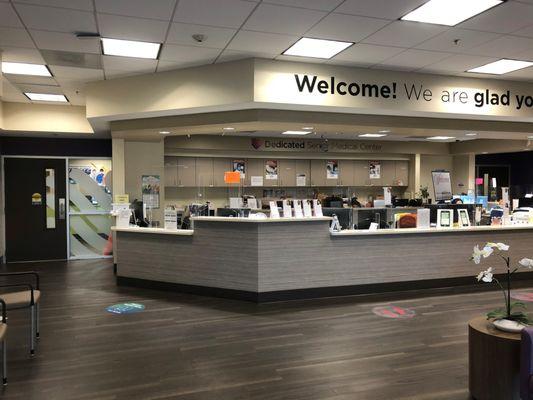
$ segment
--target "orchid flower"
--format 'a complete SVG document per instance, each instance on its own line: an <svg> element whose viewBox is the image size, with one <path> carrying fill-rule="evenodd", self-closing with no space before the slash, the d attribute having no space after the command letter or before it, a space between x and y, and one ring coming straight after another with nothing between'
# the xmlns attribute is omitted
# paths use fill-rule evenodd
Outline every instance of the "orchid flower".
<svg viewBox="0 0 533 400"><path fill-rule="evenodd" d="M520 260L519 263L521 266L526 267L530 269L532 269L533 267L533 259L525 258L524 258Z"/></svg>
<svg viewBox="0 0 533 400"><path fill-rule="evenodd" d="M477 245L474 248L473 254L472 255L472 259L475 263L476 264L480 264L482 256L484 258L485 258L489 257L493 252L493 248L489 246L485 246L481 251Z"/></svg>
<svg viewBox="0 0 533 400"><path fill-rule="evenodd" d="M478 281L482 281L487 283L491 283L493 280L493 268L491 267L484 271L482 271L478 274L477 279Z"/></svg>
<svg viewBox="0 0 533 400"><path fill-rule="evenodd" d="M487 243L485 247L496 248L500 251L508 251L510 246L500 242L496 243L490 242L488 243Z"/></svg>

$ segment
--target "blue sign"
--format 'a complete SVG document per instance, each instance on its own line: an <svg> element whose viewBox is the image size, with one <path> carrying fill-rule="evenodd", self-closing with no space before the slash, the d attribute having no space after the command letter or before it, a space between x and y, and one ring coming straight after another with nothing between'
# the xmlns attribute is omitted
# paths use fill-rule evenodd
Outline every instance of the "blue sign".
<svg viewBox="0 0 533 400"><path fill-rule="evenodd" d="M128 314L137 313L142 311L146 308L143 304L135 303L121 303L113 305L112 305L106 308L106 311L110 313L117 314Z"/></svg>

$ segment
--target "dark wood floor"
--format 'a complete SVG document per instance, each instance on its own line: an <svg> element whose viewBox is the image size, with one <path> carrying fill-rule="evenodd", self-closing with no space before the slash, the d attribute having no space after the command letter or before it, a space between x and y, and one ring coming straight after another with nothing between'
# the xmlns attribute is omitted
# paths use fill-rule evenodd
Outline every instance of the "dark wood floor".
<svg viewBox="0 0 533 400"><path fill-rule="evenodd" d="M27 352L27 311L13 312L9 315L9 385L3 391L2 399L74 400L78 399L125 400L139 399L222 400L227 399L386 400L464 400L469 398L467 388L467 320L499 304L502 295L497 292L479 292L464 294L440 294L429 297L390 295L369 299L351 298L258 305L242 302L127 288L116 288L111 264L106 260L9 266L9 270L37 269L41 272L43 289L41 338L36 358L30 359ZM374 316L372 308L383 303L413 308L417 314L414 319L394 320ZM146 312L130 315L113 315L105 311L106 306L122 301L135 301L145 304Z"/></svg>

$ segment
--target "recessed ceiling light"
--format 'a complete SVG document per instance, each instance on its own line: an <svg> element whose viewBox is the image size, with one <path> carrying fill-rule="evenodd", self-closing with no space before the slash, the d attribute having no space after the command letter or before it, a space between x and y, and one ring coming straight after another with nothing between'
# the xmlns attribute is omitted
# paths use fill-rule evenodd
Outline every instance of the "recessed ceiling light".
<svg viewBox="0 0 533 400"><path fill-rule="evenodd" d="M527 138L531 140L533 140L533 136L528 136Z"/></svg>
<svg viewBox="0 0 533 400"><path fill-rule="evenodd" d="M68 102L67 98L64 95L60 94L48 94L38 93L24 92L24 95L28 97L30 100L35 101L61 102Z"/></svg>
<svg viewBox="0 0 533 400"><path fill-rule="evenodd" d="M52 75L46 65L36 64L21 63L11 62L2 62L2 72L6 74L30 75L35 76L44 76L51 77Z"/></svg>
<svg viewBox="0 0 533 400"><path fill-rule="evenodd" d="M483 154L487 154L489 153L485 151L483 152L481 153Z"/></svg>
<svg viewBox="0 0 533 400"><path fill-rule="evenodd" d="M486 64L482 66L471 69L466 72L472 73L495 74L500 75L508 73L514 71L532 66L533 62L507 59L502 59L500 60Z"/></svg>
<svg viewBox="0 0 533 400"><path fill-rule="evenodd" d="M386 134L382 133L367 133L365 134L360 134L358 135L359 137L374 138L384 137L387 136Z"/></svg>
<svg viewBox="0 0 533 400"><path fill-rule="evenodd" d="M434 137L429 137L426 139L431 140L448 140L455 139L455 137L447 136L432 136Z"/></svg>
<svg viewBox="0 0 533 400"><path fill-rule="evenodd" d="M119 56L140 58L153 59L157 59L161 45L160 43L145 42L106 38L102 38L102 47L104 55Z"/></svg>
<svg viewBox="0 0 533 400"><path fill-rule="evenodd" d="M389 130L381 130L377 132L381 133L388 133L391 131Z"/></svg>
<svg viewBox="0 0 533 400"><path fill-rule="evenodd" d="M307 130L312 130L315 128L313 127L302 127L302 129Z"/></svg>
<svg viewBox="0 0 533 400"><path fill-rule="evenodd" d="M170 131L159 131L159 133L163 135L167 135L170 134Z"/></svg>
<svg viewBox="0 0 533 400"><path fill-rule="evenodd" d="M305 131L294 131L288 130L290 131L285 131L281 133L284 135L307 135L311 132Z"/></svg>
<svg viewBox="0 0 533 400"><path fill-rule="evenodd" d="M297 56L317 58L329 59L355 43L351 42L347 42L330 40L307 38L301 38L299 40L283 53L283 55Z"/></svg>
<svg viewBox="0 0 533 400"><path fill-rule="evenodd" d="M401 20L453 26L463 21L481 13L504 2L501 0L430 0L401 18Z"/></svg>
<svg viewBox="0 0 533 400"><path fill-rule="evenodd" d="M235 128L233 127L224 127L223 130L230 131L235 130Z"/></svg>
<svg viewBox="0 0 533 400"><path fill-rule="evenodd" d="M466 133L465 136L477 136L477 133Z"/></svg>

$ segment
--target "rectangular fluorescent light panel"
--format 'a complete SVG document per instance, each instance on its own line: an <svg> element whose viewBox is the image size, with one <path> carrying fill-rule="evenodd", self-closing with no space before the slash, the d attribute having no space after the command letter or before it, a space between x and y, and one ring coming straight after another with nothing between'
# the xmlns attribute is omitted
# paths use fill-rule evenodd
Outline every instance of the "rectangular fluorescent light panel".
<svg viewBox="0 0 533 400"><path fill-rule="evenodd" d="M45 65L35 64L22 63L10 62L2 62L2 72L5 74L30 75L35 76L39 76L52 77L51 73Z"/></svg>
<svg viewBox="0 0 533 400"><path fill-rule="evenodd" d="M429 137L426 139L431 140L448 140L455 139L455 137L447 136L432 136L434 137Z"/></svg>
<svg viewBox="0 0 533 400"><path fill-rule="evenodd" d="M330 40L307 38L302 38L282 54L285 55L329 59L352 45L352 42L346 42Z"/></svg>
<svg viewBox="0 0 533 400"><path fill-rule="evenodd" d="M157 59L161 45L160 43L156 43L124 40L118 39L102 38L102 47L104 55L130 57L152 59Z"/></svg>
<svg viewBox="0 0 533 400"><path fill-rule="evenodd" d="M500 75L508 73L514 71L532 66L533 62L516 60L502 59L479 67L478 67L466 71L472 73L495 74Z"/></svg>
<svg viewBox="0 0 533 400"><path fill-rule="evenodd" d="M358 135L359 137L368 138L376 138L388 136L386 134L382 133L365 133L367 134L362 134Z"/></svg>
<svg viewBox="0 0 533 400"><path fill-rule="evenodd" d="M60 94L47 94L37 93L25 92L24 95L26 95L30 100L35 101L61 102L68 102L67 98L64 95Z"/></svg>
<svg viewBox="0 0 533 400"><path fill-rule="evenodd" d="M461 22L481 13L504 2L502 0L431 0L401 18L401 20L443 25L454 26Z"/></svg>
<svg viewBox="0 0 533 400"><path fill-rule="evenodd" d="M301 136L306 135L307 135L311 132L305 131L286 131L281 133L284 135L299 135Z"/></svg>

